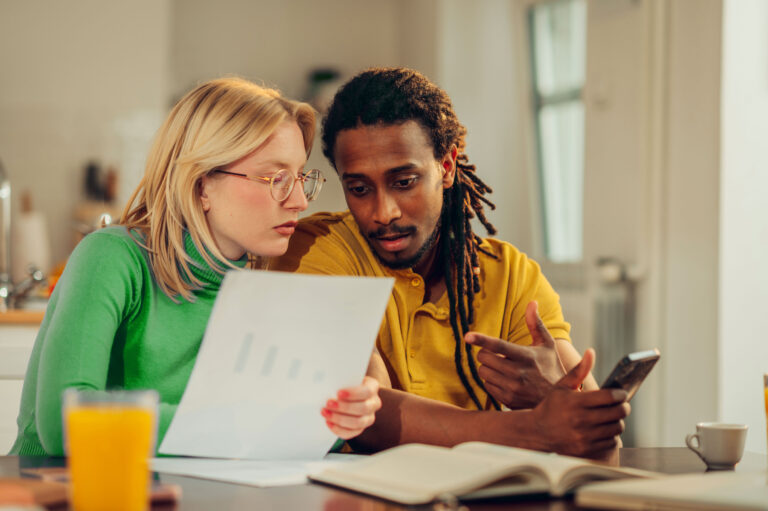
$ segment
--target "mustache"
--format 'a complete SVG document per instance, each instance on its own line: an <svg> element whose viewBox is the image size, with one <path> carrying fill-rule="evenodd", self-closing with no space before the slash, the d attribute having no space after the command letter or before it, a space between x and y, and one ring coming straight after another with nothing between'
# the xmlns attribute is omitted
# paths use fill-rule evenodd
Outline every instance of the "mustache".
<svg viewBox="0 0 768 511"><path fill-rule="evenodd" d="M382 227L376 230L367 232L367 236L374 239L388 236L399 235L406 235L411 234L416 232L416 226L401 226L394 224L386 227Z"/></svg>

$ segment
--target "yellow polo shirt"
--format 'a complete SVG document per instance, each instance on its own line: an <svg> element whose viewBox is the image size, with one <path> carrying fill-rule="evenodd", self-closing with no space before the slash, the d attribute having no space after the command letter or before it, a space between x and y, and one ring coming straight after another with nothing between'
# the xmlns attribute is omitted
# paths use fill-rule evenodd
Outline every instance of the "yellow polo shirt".
<svg viewBox="0 0 768 511"><path fill-rule="evenodd" d="M425 285L422 277L409 269L393 270L381 264L362 235L352 215L347 211L340 213L319 213L300 221L285 255L270 262L269 268L273 270L320 274L394 277L395 283L377 339L377 346L385 362L394 388L470 409L475 408L458 375L454 361L455 343L449 317L449 300L446 292L436 303L424 302ZM475 320L470 326L472 330L527 346L532 340L525 323L524 315L527 304L534 299L538 302L540 315L553 337L569 340L570 325L563 318L558 296L541 272L540 267L509 243L490 238L484 240L482 247L497 256L498 260L479 252L481 291L474 296ZM487 396L473 381L464 353L464 370L478 397L488 406Z"/></svg>

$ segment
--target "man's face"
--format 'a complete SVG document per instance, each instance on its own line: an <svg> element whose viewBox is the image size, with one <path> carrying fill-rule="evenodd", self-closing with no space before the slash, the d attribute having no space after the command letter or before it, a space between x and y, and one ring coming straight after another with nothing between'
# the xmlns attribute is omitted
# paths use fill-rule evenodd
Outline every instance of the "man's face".
<svg viewBox="0 0 768 511"><path fill-rule="evenodd" d="M334 155L348 206L360 229L374 251L383 263L394 268L414 267L428 254L434 243L443 203L443 190L453 185L456 150L452 150L440 160L434 157L432 145L426 132L416 121L408 121L402 124L366 126L341 131L336 139Z"/></svg>

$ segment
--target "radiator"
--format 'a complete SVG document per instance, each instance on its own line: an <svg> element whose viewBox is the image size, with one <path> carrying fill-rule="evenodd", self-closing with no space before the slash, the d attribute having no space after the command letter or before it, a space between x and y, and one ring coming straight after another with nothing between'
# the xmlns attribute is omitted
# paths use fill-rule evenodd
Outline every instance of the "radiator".
<svg viewBox="0 0 768 511"><path fill-rule="evenodd" d="M633 282L626 278L623 267L614 263L605 263L600 265L601 281L594 296L594 345L596 352L596 363L593 372L599 384L603 382L618 361L628 353L636 351L635 326L636 309L635 300L635 287ZM632 415L625 420L626 430L622 437L625 447L635 447L635 435Z"/></svg>

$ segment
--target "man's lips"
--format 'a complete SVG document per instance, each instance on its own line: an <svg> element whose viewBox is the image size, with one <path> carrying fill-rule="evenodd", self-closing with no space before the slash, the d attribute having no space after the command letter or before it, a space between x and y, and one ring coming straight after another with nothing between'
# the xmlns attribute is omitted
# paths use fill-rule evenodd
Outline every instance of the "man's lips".
<svg viewBox="0 0 768 511"><path fill-rule="evenodd" d="M403 250L408 244L411 233L398 233L381 236L371 237L382 249L388 252L397 252Z"/></svg>
<svg viewBox="0 0 768 511"><path fill-rule="evenodd" d="M275 227L274 228L278 233L282 235L289 236L293 234L297 225L297 221L289 221L291 222L286 222L282 224Z"/></svg>

